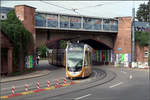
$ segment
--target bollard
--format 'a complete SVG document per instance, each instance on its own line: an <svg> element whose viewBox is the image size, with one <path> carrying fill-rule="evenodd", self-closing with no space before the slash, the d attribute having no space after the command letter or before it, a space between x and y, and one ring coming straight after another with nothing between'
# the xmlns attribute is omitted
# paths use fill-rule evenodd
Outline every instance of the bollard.
<svg viewBox="0 0 150 100"><path fill-rule="evenodd" d="M39 87L39 81L37 81L37 85L36 83L37 87L37 89L41 89Z"/></svg>
<svg viewBox="0 0 150 100"><path fill-rule="evenodd" d="M68 83L65 81L67 81L65 77L64 80L64 84Z"/></svg>
<svg viewBox="0 0 150 100"><path fill-rule="evenodd" d="M28 84L25 84L25 90L27 93L28 89Z"/></svg>
<svg viewBox="0 0 150 100"><path fill-rule="evenodd" d="M12 94L15 94L15 86L12 86Z"/></svg>
<svg viewBox="0 0 150 100"><path fill-rule="evenodd" d="M73 83L72 78L71 76L70 81L71 81L70 84L71 86Z"/></svg>
<svg viewBox="0 0 150 100"><path fill-rule="evenodd" d="M58 78L56 81L56 83L55 87L58 88L60 87Z"/></svg>
<svg viewBox="0 0 150 100"><path fill-rule="evenodd" d="M48 88L50 88L50 81L48 79Z"/></svg>
<svg viewBox="0 0 150 100"><path fill-rule="evenodd" d="M58 78L56 81L56 86L60 85L59 84Z"/></svg>

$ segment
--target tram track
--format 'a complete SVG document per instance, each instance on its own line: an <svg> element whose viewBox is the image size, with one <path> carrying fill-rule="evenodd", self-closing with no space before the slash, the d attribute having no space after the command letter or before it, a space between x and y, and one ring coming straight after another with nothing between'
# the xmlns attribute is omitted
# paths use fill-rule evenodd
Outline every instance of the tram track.
<svg viewBox="0 0 150 100"><path fill-rule="evenodd" d="M78 84L72 85L72 86L57 88L48 92L50 92L50 94L46 94L45 100L46 99L48 99L57 97L68 94L69 93L77 92L92 88L106 83L112 80L116 77L116 74L113 72L104 70L97 68L93 68L93 70L91 76L89 78L77 80L73 80L74 82L76 81L80 81L80 83ZM47 87L46 84L44 85L39 86L42 88ZM60 79L60 84L63 83L63 79ZM54 80L51 84L51 85L55 85ZM18 92L20 92L23 90L18 90ZM37 95L32 95L32 97L36 96ZM7 92L4 93L9 94L10 92L5 93ZM34 88L36 87L32 88L32 89L36 89ZM29 97L24 97L27 98Z"/></svg>
<svg viewBox="0 0 150 100"><path fill-rule="evenodd" d="M95 74L94 76L90 82L86 83L86 81L84 82L80 82L80 84L75 84L77 85L72 86L71 90L70 87L66 87L65 90L65 92L63 88L61 89L56 93L55 93L56 95L53 94L51 97L50 95L46 98L43 99L45 100L49 100L50 98L53 99L53 98L65 95L69 93L72 93L81 91L95 87L99 86L100 85L104 84L111 81L116 78L117 74L111 71L108 71L97 68L94 68L93 72L95 71L96 76Z"/></svg>

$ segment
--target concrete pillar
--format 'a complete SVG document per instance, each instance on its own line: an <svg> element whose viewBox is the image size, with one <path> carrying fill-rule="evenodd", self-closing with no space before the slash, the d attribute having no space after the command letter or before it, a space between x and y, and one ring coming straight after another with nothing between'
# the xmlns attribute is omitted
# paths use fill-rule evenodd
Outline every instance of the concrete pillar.
<svg viewBox="0 0 150 100"><path fill-rule="evenodd" d="M13 72L12 59L13 61L12 57L12 54L13 48L9 48L8 51L8 74Z"/></svg>

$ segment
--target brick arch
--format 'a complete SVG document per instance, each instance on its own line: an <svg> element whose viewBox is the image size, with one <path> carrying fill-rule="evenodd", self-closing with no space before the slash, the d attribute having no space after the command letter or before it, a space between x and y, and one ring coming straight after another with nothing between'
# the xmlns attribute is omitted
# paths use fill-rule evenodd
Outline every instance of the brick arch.
<svg viewBox="0 0 150 100"><path fill-rule="evenodd" d="M103 36L103 37L99 35L94 36L90 35L91 36L86 36L80 37L79 41L80 40L81 41L88 40L92 40L100 44L102 44L108 47L109 48L113 48L113 43L114 41L107 36Z"/></svg>
<svg viewBox="0 0 150 100"><path fill-rule="evenodd" d="M104 43L102 43L104 42L96 39L91 38L88 38L84 39L80 39L80 43L81 42L85 43L89 45L95 49L99 50L97 49L101 50L99 49L103 50L108 49L112 49L110 46Z"/></svg>

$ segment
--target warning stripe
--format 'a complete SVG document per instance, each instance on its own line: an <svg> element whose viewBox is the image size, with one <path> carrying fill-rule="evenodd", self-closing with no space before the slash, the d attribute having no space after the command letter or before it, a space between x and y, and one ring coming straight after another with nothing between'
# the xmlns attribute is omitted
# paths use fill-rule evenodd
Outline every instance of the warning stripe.
<svg viewBox="0 0 150 100"><path fill-rule="evenodd" d="M43 91L51 90L56 88L60 88L61 87L52 86L48 88L38 89L30 91L18 93L7 95L9 96L0 96L0 99L6 99L11 98L17 96L25 95L29 94L36 93ZM64 87L71 85L73 85L69 83L65 83L67 84L62 84L59 86ZM77 82L73 82L73 84L74 84L79 83L79 81Z"/></svg>

